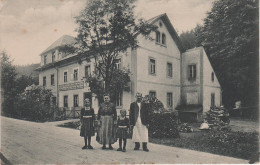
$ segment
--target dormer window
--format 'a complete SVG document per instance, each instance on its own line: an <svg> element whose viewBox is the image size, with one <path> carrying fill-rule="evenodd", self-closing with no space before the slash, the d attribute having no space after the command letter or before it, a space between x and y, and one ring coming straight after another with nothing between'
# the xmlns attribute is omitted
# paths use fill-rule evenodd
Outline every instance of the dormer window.
<svg viewBox="0 0 260 165"><path fill-rule="evenodd" d="M73 77L74 81L77 81L78 79L78 69L74 69L73 73Z"/></svg>
<svg viewBox="0 0 260 165"><path fill-rule="evenodd" d="M159 43L160 43L160 32L157 31L156 34L156 42Z"/></svg>
<svg viewBox="0 0 260 165"><path fill-rule="evenodd" d="M47 64L47 55L44 55L43 59L44 63L44 65Z"/></svg>
<svg viewBox="0 0 260 165"><path fill-rule="evenodd" d="M115 59L114 63L114 67L117 71L118 70L121 68L121 59Z"/></svg>
<svg viewBox="0 0 260 165"><path fill-rule="evenodd" d="M166 37L164 33L162 35L162 44L165 45L166 45Z"/></svg>
<svg viewBox="0 0 260 165"><path fill-rule="evenodd" d="M55 52L53 52L52 55L52 63L55 62Z"/></svg>

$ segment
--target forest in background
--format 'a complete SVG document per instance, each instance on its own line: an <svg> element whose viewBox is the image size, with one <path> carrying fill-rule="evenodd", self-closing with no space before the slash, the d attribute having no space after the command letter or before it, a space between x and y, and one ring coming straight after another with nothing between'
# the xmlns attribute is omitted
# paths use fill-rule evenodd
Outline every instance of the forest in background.
<svg viewBox="0 0 260 165"><path fill-rule="evenodd" d="M197 27L189 31L184 32L179 36L185 49L189 49L200 46L203 46L221 85L223 93L223 104L228 107L234 107L235 101L242 101L242 106L247 107L254 107L259 106L259 37L259 2L256 0L245 0L241 1L233 0L218 0L213 3L211 11L207 13L207 17L204 20L203 25L197 25Z"/></svg>

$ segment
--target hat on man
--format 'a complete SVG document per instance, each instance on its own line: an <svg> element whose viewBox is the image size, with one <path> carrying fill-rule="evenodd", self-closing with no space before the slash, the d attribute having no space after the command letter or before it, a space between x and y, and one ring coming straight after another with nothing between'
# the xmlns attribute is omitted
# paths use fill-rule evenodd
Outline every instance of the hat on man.
<svg viewBox="0 0 260 165"><path fill-rule="evenodd" d="M142 97L142 93L138 92L136 93L136 97Z"/></svg>

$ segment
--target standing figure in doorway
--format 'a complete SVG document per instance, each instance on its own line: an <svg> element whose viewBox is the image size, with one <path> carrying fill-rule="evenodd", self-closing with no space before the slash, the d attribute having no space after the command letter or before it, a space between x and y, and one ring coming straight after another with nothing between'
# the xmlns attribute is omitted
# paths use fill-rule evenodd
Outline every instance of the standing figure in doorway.
<svg viewBox="0 0 260 165"><path fill-rule="evenodd" d="M116 140L115 127L117 116L116 108L114 104L110 102L110 96L107 94L105 94L104 97L104 103L102 103L99 109L98 114L98 120L99 125L97 139L98 142L103 145L102 149L106 149L106 146L108 143L110 151L111 150L113 150L112 143L113 145Z"/></svg>
<svg viewBox="0 0 260 165"><path fill-rule="evenodd" d="M134 143L135 141L135 146L134 150L139 150L141 142L143 145L143 151L149 152L149 149L147 148L148 138L148 131L149 123L148 125L149 119L148 106L143 102L142 101L142 94L140 93L136 93L136 96L137 100L130 105L130 117L129 115L130 123L131 127L133 127L133 132L132 139Z"/></svg>
<svg viewBox="0 0 260 165"><path fill-rule="evenodd" d="M89 98L86 98L84 101L84 103L85 107L81 109L81 119L80 117L81 123L80 136L83 137L84 137L85 142L85 146L82 147L82 149L93 149L93 147L91 145L91 136L94 136L94 122L95 120L94 109L90 107L90 102Z"/></svg>

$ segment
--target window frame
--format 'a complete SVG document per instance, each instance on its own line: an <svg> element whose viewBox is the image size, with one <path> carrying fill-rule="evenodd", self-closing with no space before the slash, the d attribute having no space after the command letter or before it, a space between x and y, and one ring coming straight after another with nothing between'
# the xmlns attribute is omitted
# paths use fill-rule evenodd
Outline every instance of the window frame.
<svg viewBox="0 0 260 165"><path fill-rule="evenodd" d="M122 63L121 58L118 58L113 60L118 60L120 62L114 62L114 66L115 70L117 70L121 69L121 61Z"/></svg>
<svg viewBox="0 0 260 165"><path fill-rule="evenodd" d="M214 72L212 72L211 75L211 81L214 82L215 76Z"/></svg>
<svg viewBox="0 0 260 165"><path fill-rule="evenodd" d="M43 63L44 65L47 64L47 55L44 55L43 58Z"/></svg>
<svg viewBox="0 0 260 165"><path fill-rule="evenodd" d="M150 90L149 92L149 96L155 96L157 99L157 94L155 90ZM154 95L151 95L151 93L154 93Z"/></svg>
<svg viewBox="0 0 260 165"><path fill-rule="evenodd" d="M118 109L118 108L123 106L123 91L120 92L116 92L115 100L116 101L115 104ZM118 97L118 96L120 96ZM120 101L118 102L118 101ZM119 104L118 103L119 103Z"/></svg>
<svg viewBox="0 0 260 165"><path fill-rule="evenodd" d="M73 81L78 81L79 79L79 68L74 68L73 71ZM75 78L75 71L77 71L77 75L76 73L77 76Z"/></svg>
<svg viewBox="0 0 260 165"><path fill-rule="evenodd" d="M63 82L66 83L68 82L68 71L66 70L64 71L63 72ZM66 74L66 82L65 79L65 72Z"/></svg>
<svg viewBox="0 0 260 165"><path fill-rule="evenodd" d="M51 86L55 86L55 75L53 74L51 74L51 79L50 83L51 81Z"/></svg>
<svg viewBox="0 0 260 165"><path fill-rule="evenodd" d="M80 95L77 94L73 95L73 107L79 107L79 96ZM76 102L75 103L75 98L77 98ZM76 96L78 97L75 97Z"/></svg>
<svg viewBox="0 0 260 165"><path fill-rule="evenodd" d="M166 96L167 102L167 107L169 108L173 108L173 93L171 92L167 92ZM171 96L170 100L169 98L168 95L169 96Z"/></svg>
<svg viewBox="0 0 260 165"><path fill-rule="evenodd" d="M56 51L52 52L52 63L56 62L55 61L55 55L56 57L55 52Z"/></svg>
<svg viewBox="0 0 260 165"><path fill-rule="evenodd" d="M46 76L43 76L43 85L45 88L47 84L47 80Z"/></svg>
<svg viewBox="0 0 260 165"><path fill-rule="evenodd" d="M63 98L63 107L67 107L66 108L68 107L68 95L64 95ZM66 97L66 101L65 103L65 99ZM65 105L66 102L66 106Z"/></svg>
<svg viewBox="0 0 260 165"><path fill-rule="evenodd" d="M173 66L172 62L167 62L166 65L166 73L168 78L172 78L173 76ZM171 71L168 66L170 66L168 64L172 65L171 66ZM169 70L171 74L169 76Z"/></svg>
<svg viewBox="0 0 260 165"><path fill-rule="evenodd" d="M155 32L156 36L156 40L155 38L156 43L161 43L161 33L158 31Z"/></svg>
<svg viewBox="0 0 260 165"><path fill-rule="evenodd" d="M166 37L165 33L162 33L162 38L161 36L162 39L161 45L162 43L162 45L166 45Z"/></svg>
<svg viewBox="0 0 260 165"><path fill-rule="evenodd" d="M195 81L197 77L197 65L195 64L189 64L188 67L188 73L187 77L188 75L188 80L191 81ZM194 68L194 69L191 68L195 67Z"/></svg>
<svg viewBox="0 0 260 165"><path fill-rule="evenodd" d="M156 73L156 69L157 71L156 64L156 59L152 57L149 57L148 62L148 72L150 75L154 75L155 77ZM151 63L152 65L151 60L154 60L154 73L151 72L151 67L152 69L151 65Z"/></svg>
<svg viewBox="0 0 260 165"><path fill-rule="evenodd" d="M85 65L84 70L84 76L85 78L89 78L91 75L91 65L89 64L87 65ZM86 75L87 71L86 73L86 68L89 68L88 73L88 75Z"/></svg>

